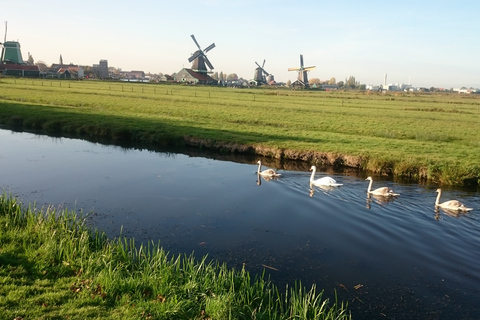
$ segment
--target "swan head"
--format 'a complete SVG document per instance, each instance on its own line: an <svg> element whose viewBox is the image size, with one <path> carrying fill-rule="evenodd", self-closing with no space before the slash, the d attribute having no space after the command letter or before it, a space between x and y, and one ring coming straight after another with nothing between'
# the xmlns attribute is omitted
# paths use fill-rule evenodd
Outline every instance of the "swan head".
<svg viewBox="0 0 480 320"><path fill-rule="evenodd" d="M261 161L259 160L258 159L257 164L261 164Z"/></svg>
<svg viewBox="0 0 480 320"><path fill-rule="evenodd" d="M435 191L438 193L442 192L441 191L441 189L439 188Z"/></svg>
<svg viewBox="0 0 480 320"><path fill-rule="evenodd" d="M367 177L365 180L373 181L371 180L373 180L371 176Z"/></svg>
<svg viewBox="0 0 480 320"><path fill-rule="evenodd" d="M311 171L316 170L316 166L310 166L312 167L308 170Z"/></svg>

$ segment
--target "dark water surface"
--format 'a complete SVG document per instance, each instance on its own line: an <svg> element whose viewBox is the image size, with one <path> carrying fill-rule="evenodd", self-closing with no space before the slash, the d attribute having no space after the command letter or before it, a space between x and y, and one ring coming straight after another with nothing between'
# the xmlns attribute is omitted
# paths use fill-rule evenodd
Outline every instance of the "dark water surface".
<svg viewBox="0 0 480 320"><path fill-rule="evenodd" d="M345 186L329 190L310 189L308 164L297 164L281 169L282 177L275 181L257 180L255 159L151 151L110 146L78 140L0 130L0 187L17 196L25 203L36 202L37 206L54 205L92 213L90 222L111 237L120 236L134 237L137 243L149 241L159 242L171 254L195 252L199 257L205 254L238 269L244 264L251 273L260 274L264 271L280 288L299 280L308 287L313 284L325 290L326 296L333 297L336 289L339 299L347 301L355 319L480 319L480 198L478 192L445 188L442 200L458 199L475 209L467 214L453 216L443 211L436 213L434 207L437 186L406 184L376 178L373 188L388 185L402 195L393 201L386 203L366 196L367 181L364 176L356 176L346 172L328 173ZM321 169L317 176L326 174Z"/></svg>

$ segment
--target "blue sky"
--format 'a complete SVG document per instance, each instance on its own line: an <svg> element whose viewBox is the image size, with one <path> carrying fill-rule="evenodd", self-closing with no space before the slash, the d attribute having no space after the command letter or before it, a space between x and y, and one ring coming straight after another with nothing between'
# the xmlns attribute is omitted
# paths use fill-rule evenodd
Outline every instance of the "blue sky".
<svg viewBox="0 0 480 320"><path fill-rule="evenodd" d="M252 79L256 65L266 59L265 68L278 81L296 80L296 73L286 71L290 67L299 67L299 54L303 54L306 66L317 66L308 76L328 80L334 76L338 82L352 76L364 84L381 84L386 73L388 83L410 83L415 86L454 88L463 86L480 88L480 2L467 0L459 2L445 1L282 1L220 0L144 1L113 1L3 0L0 14L2 41L4 30L4 21L8 21L7 40L19 40L25 61L30 51L36 62L58 63L61 54L64 62L85 65L97 64L101 58L108 60L109 65L126 70L142 70L146 72L170 74L191 66L187 59L197 49L189 35L194 34L203 49L214 42L217 46L207 54L214 67L214 71L237 74L246 79ZM15 9L5 10L10 6Z"/></svg>

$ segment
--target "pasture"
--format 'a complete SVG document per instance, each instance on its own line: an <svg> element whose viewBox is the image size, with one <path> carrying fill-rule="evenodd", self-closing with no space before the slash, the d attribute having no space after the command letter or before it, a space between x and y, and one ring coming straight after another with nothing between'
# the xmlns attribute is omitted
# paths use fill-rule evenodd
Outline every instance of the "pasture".
<svg viewBox="0 0 480 320"><path fill-rule="evenodd" d="M480 96L439 93L387 93L299 90L276 88L231 88L143 83L0 78L0 124L28 129L37 129L56 134L73 134L89 139L103 138L137 143L186 145L195 144L234 152L239 150L279 158L299 159L310 162L348 166L371 172L419 180L427 180L445 185L478 185L480 174L480 122Z"/></svg>

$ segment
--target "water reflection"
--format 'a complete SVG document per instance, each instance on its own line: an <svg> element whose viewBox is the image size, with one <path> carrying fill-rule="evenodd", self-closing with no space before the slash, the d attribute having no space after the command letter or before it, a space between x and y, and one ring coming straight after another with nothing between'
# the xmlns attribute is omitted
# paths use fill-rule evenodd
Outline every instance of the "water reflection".
<svg viewBox="0 0 480 320"><path fill-rule="evenodd" d="M337 189L337 187L336 186L322 185L313 184L311 181L309 184L309 193L310 197L313 197L315 192L315 188L317 188L321 190L322 192L327 193Z"/></svg>
<svg viewBox="0 0 480 320"><path fill-rule="evenodd" d="M375 194L367 193L366 203L366 207L367 209L371 209L371 202L374 202L380 205L385 205L391 202L395 201L396 197L379 195Z"/></svg>
<svg viewBox="0 0 480 320"><path fill-rule="evenodd" d="M463 211L455 210L447 208L440 207L435 205L435 218L438 220L440 217L440 212L441 212L451 217L458 218L465 216L468 214L468 211Z"/></svg>
<svg viewBox="0 0 480 320"><path fill-rule="evenodd" d="M262 179L266 181L267 182L273 181L274 180L278 180L278 176L276 176L262 175L257 173L257 178L256 182L258 186L261 186L262 180Z"/></svg>

